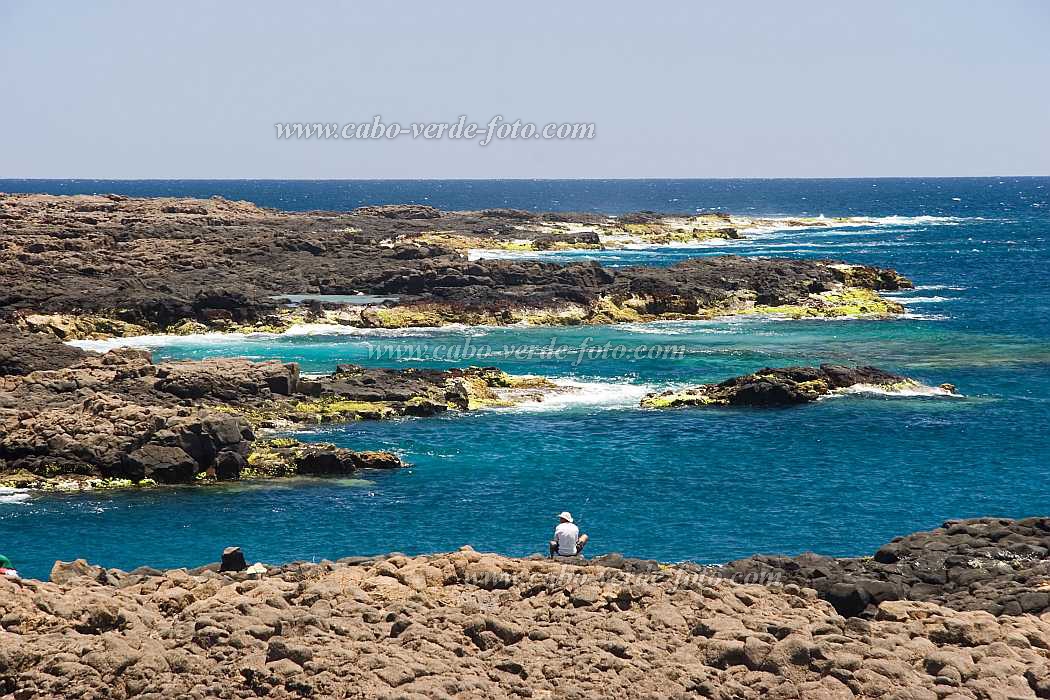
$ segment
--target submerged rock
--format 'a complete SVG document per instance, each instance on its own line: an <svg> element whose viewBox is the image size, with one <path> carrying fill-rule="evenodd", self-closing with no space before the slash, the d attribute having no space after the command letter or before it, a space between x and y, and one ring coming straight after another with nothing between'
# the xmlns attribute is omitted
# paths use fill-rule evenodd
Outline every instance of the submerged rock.
<svg viewBox="0 0 1050 700"><path fill-rule="evenodd" d="M861 387L870 387L890 392L917 388L923 386L916 380L890 373L874 367L853 367L825 364L818 367L765 368L753 373L724 381L681 390L670 390L646 395L641 401L641 406L648 408L671 408L687 406L743 406L766 407L785 406L809 403L840 390Z"/></svg>

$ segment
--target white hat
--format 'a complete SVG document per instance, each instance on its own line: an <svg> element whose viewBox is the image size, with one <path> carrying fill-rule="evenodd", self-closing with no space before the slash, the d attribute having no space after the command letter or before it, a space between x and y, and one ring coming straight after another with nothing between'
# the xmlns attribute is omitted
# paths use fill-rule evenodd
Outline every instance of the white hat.
<svg viewBox="0 0 1050 700"><path fill-rule="evenodd" d="M573 524L573 519L572 515L568 511L564 511L557 516L561 519Z"/></svg>

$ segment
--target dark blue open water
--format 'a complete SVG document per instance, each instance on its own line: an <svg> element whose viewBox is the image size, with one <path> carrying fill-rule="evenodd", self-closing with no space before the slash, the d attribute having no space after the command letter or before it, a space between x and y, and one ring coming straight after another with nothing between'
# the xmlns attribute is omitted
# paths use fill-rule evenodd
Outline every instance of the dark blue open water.
<svg viewBox="0 0 1050 700"><path fill-rule="evenodd" d="M194 565L215 560L223 545L240 544L251 559L271 562L391 551L420 552L452 549L464 544L516 555L542 551L557 512L571 509L592 539L593 553L612 551L669 560L720 561L757 552L864 554L895 535L936 525L946 518L983 515L1019 516L1050 513L1050 447L1045 435L1050 418L1050 177L931 180L282 182L220 181L0 181L0 190L206 196L216 194L288 209L346 209L366 203L416 201L459 210L506 206L536 209L689 211L711 209L766 215L880 216L880 221L863 226L774 232L729 245L597 253L605 264L666 264L688 257L731 252L749 255L836 258L897 268L920 287L901 296L911 313L899 320L797 322L765 319L564 329L459 329L245 338L213 337L150 341L162 357L198 357L226 354L298 360L309 371L328 371L338 362L447 366L433 360L369 360L369 346L416 345L427 351L469 343L485 355L472 363L560 377L581 387L573 398L531 408L330 428L303 436L361 449L394 449L415 466L402 472L364 475L363 479L242 484L225 487L61 496L0 495L0 547L27 575L45 576L53 560L82 556L112 567ZM772 365L827 362L871 363L933 383L954 382L966 398L850 396L790 410L638 410L636 401L645 390L714 380ZM540 358L553 339L559 346L680 344L685 350L679 360ZM506 346L535 348L532 358L505 351Z"/></svg>

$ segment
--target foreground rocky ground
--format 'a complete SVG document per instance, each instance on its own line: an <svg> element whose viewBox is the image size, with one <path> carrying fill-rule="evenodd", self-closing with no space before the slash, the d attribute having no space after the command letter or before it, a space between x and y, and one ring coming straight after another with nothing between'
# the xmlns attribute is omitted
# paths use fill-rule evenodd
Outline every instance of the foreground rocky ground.
<svg viewBox="0 0 1050 700"><path fill-rule="evenodd" d="M272 567L263 575L217 573L215 565L196 571L107 570L81 563L55 565L50 583L0 581L0 695L13 698L236 697L472 698L479 697L667 697L828 699L837 698L1001 699L1050 697L1050 614L976 610L960 591L970 585L950 575L954 567L938 553L970 546L976 556L1015 551L1022 541L1032 547L1027 560L1045 566L1050 521L967 520L890 544L876 558L919 557L931 572L948 570L946 579L930 588L906 590L916 599L874 601L856 617L844 617L811 586L817 573L781 567L787 578L748 584L738 562L723 568L660 565L611 555L587 563L514 560L469 550L431 556L360 559Z"/></svg>
<svg viewBox="0 0 1050 700"><path fill-rule="evenodd" d="M644 213L615 218L590 214L535 214L512 210L445 212L422 206L367 207L348 213L286 213L222 199L133 199L117 196L0 195L0 314L28 329L71 338L219 329L283 328L297 321L328 321L370 327L428 326L453 322L570 324L700 317L729 313L784 313L792 316L890 314L902 309L876 292L912 286L895 271L828 261L720 257L687 261L671 267L607 269L591 262L566 265L528 260L470 260L465 248L521 245L545 247L602 245L619 235L661 241L737 235L732 216L662 217ZM283 294L361 294L397 296L397 306L287 308L278 297ZM779 224L819 226L835 222L814 220Z"/></svg>
<svg viewBox="0 0 1050 700"><path fill-rule="evenodd" d="M126 349L100 355L77 350L48 335L32 334L0 324L0 485L61 488L145 485L302 474L348 474L363 468L393 468L403 465L395 455L385 452L356 452L327 445L307 445L288 438L260 438L260 429L291 428L305 424L430 415L538 400L566 389L541 378L511 376L492 368L389 370L343 365L327 377L302 378L296 364L224 358L154 364L147 351Z"/></svg>

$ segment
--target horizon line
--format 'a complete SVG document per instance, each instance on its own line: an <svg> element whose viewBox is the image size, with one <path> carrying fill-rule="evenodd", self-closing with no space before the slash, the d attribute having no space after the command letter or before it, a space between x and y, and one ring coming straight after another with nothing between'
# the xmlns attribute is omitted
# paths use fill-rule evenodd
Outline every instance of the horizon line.
<svg viewBox="0 0 1050 700"><path fill-rule="evenodd" d="M946 180L1007 178L1012 179L1029 179L1050 178L1050 173L1037 175L998 174L984 175L888 175L866 176L804 176L742 177L575 177L492 177L482 178L460 177L430 177L408 178L385 177L375 178L312 178L300 177L278 178L271 177L251 178L229 177L0 177L0 181L43 182L63 181L72 182L424 182L558 182L591 181L611 182L622 181L720 181L859 180Z"/></svg>

